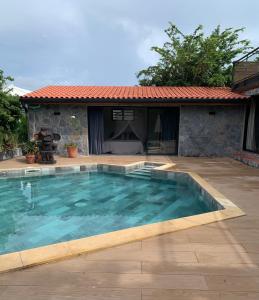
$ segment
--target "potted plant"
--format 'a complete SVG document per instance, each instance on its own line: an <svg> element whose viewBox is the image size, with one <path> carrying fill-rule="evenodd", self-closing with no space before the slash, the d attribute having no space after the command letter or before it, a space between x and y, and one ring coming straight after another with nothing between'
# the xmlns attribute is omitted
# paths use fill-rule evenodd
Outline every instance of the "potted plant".
<svg viewBox="0 0 259 300"><path fill-rule="evenodd" d="M67 148L68 157L71 158L76 158L78 154L78 148L77 144L73 143L67 143L69 144L65 144L66 150Z"/></svg>
<svg viewBox="0 0 259 300"><path fill-rule="evenodd" d="M25 155L26 159L26 161L28 164L32 164L35 163L35 157L38 152L38 146L36 142L34 141L28 141L28 142L24 144L23 151Z"/></svg>

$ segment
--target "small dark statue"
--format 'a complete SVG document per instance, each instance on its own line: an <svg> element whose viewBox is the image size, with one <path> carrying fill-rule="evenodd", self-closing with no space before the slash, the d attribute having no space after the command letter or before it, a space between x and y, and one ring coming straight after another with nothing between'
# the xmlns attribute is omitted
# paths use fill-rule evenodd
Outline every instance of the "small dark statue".
<svg viewBox="0 0 259 300"><path fill-rule="evenodd" d="M45 164L55 164L56 162L54 159L54 153L55 153L57 149L57 144L53 142L55 141L59 141L60 139L60 135L52 132L50 129L46 128L41 128L40 132L36 134L35 133L35 138L37 141L39 148L40 157L39 158L38 163Z"/></svg>

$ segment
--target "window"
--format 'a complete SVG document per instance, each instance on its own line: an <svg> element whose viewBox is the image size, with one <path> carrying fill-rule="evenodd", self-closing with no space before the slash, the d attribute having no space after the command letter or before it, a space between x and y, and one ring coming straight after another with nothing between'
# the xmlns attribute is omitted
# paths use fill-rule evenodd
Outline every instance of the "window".
<svg viewBox="0 0 259 300"><path fill-rule="evenodd" d="M113 110L112 117L114 121L122 121L123 119L123 114L122 110Z"/></svg>
<svg viewBox="0 0 259 300"><path fill-rule="evenodd" d="M124 120L127 121L133 121L134 119L134 111L132 110L124 110Z"/></svg>
<svg viewBox="0 0 259 300"><path fill-rule="evenodd" d="M121 120L128 121L133 121L134 119L134 110L113 110L112 115L113 122L114 121L123 121Z"/></svg>

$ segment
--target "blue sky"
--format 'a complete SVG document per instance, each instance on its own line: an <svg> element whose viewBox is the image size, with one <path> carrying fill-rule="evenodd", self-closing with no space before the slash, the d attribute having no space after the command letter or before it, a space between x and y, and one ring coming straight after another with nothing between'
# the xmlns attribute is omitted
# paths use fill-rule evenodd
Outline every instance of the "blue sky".
<svg viewBox="0 0 259 300"><path fill-rule="evenodd" d="M219 0L215 1L203 0L77 0L1 0L0 13L0 68L15 78L15 85L32 90L49 84L106 85L137 85L136 72L156 62L157 58L149 49L154 45L162 45L166 37L163 31L168 25L169 21L173 22L185 33L191 33L197 25L203 24L206 32L210 32L213 28L219 24L223 27L246 27L243 37L251 40L253 46L259 46L258 22L259 0Z"/></svg>

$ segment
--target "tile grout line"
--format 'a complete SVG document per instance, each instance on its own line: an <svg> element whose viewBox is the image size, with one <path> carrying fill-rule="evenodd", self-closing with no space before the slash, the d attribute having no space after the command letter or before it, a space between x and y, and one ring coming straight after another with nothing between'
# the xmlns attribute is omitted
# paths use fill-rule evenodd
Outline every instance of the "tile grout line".
<svg viewBox="0 0 259 300"><path fill-rule="evenodd" d="M200 264L201 262L199 260L198 256L196 252L196 250L194 251L193 252L197 260L197 263Z"/></svg>
<svg viewBox="0 0 259 300"><path fill-rule="evenodd" d="M25 267L22 257L21 252L18 252L20 259L21 259L22 267Z"/></svg>

